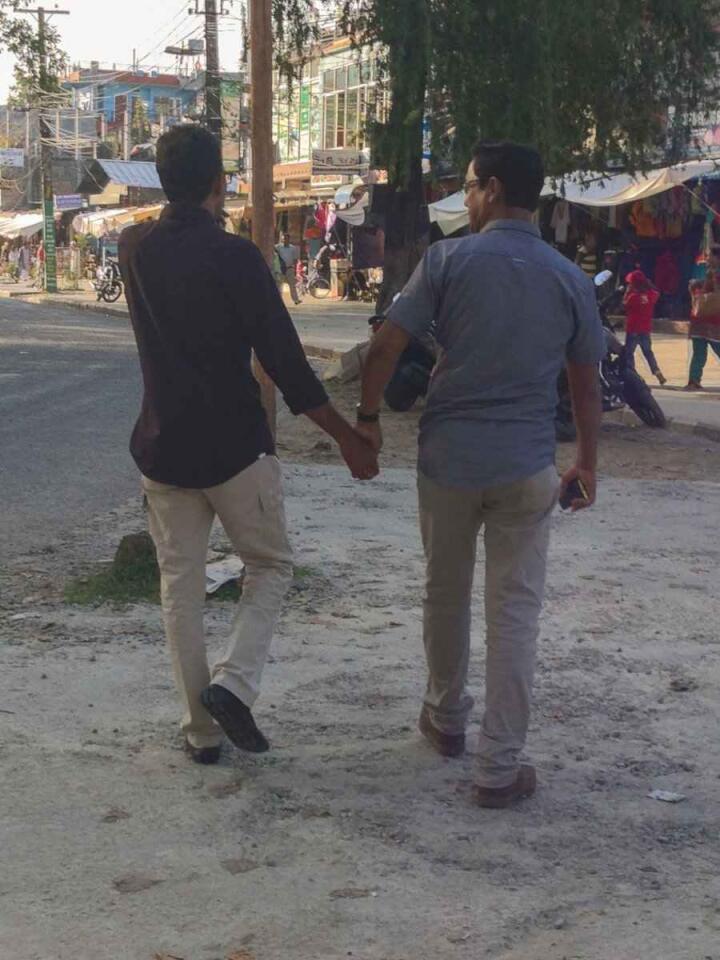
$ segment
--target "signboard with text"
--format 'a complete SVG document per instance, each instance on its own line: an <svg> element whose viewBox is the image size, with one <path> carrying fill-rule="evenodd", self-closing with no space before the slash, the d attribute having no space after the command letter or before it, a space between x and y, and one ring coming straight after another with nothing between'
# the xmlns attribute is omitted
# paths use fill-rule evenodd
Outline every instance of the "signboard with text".
<svg viewBox="0 0 720 960"><path fill-rule="evenodd" d="M25 163L25 152L23 149L11 148L0 148L0 166L5 167L10 167L23 168Z"/></svg>
<svg viewBox="0 0 720 960"><path fill-rule="evenodd" d="M312 150L312 175L328 174L361 175L368 173L369 168L369 158L368 153L354 149L333 149L329 150Z"/></svg>
<svg viewBox="0 0 720 960"><path fill-rule="evenodd" d="M57 268L56 245L54 214L54 204L52 199L44 199L43 204L43 232L45 259L45 269L46 291L52 293L57 292Z"/></svg>
<svg viewBox="0 0 720 960"><path fill-rule="evenodd" d="M81 209L85 204L82 196L78 194L74 195L56 195L55 200L55 206L57 211L64 211L77 209Z"/></svg>

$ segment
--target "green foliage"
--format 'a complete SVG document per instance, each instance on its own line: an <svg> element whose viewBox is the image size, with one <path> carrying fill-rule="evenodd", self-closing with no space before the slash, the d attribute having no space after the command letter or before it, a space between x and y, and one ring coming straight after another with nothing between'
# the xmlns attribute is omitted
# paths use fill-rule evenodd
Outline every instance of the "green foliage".
<svg viewBox="0 0 720 960"><path fill-rule="evenodd" d="M658 161L675 159L688 145L693 125L718 104L718 35L713 27L720 13L718 0L606 0L602 4L581 0L437 0L444 13L434 19L432 88L442 104L441 118L456 129L455 145L458 156L466 159L475 136L513 139L538 145L550 174L560 174L574 169L606 170L609 164L619 162L628 170L642 169Z"/></svg>
<svg viewBox="0 0 720 960"><path fill-rule="evenodd" d="M377 153L395 183L404 184L409 179L410 150L417 151L421 106L432 106L436 142L450 131L457 160L463 167L475 138L507 138L538 145L551 174L560 174L574 169L605 170L610 163L621 163L629 170L641 169L658 160L677 159L690 143L693 126L717 107L720 41L714 25L720 20L719 0L514 0L343 0L344 22L357 43L378 43L384 50L384 76L394 105L388 122L376 132Z"/></svg>
<svg viewBox="0 0 720 960"><path fill-rule="evenodd" d="M47 22L45 35L46 71L44 77L36 19L17 15L16 10L23 5L17 0L0 0L0 51L10 53L15 57L14 84L9 97L9 105L18 107L36 104L41 88L50 93L62 93L59 81L66 67L66 57L61 47L59 34L51 24Z"/></svg>
<svg viewBox="0 0 720 960"><path fill-rule="evenodd" d="M122 570L113 565L71 580L66 585L64 591L64 602L71 605L95 607L105 603L117 606L125 606L136 603L144 603L160 604L160 584L159 571L153 558L139 560ZM240 589L236 581L222 585L210 598L213 602L237 602L240 596Z"/></svg>

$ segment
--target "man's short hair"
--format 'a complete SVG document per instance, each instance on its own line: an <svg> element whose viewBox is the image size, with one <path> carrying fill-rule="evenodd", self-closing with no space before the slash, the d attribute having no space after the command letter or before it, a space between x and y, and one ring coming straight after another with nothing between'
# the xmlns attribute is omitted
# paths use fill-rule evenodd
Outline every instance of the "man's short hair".
<svg viewBox="0 0 720 960"><path fill-rule="evenodd" d="M220 146L217 138L205 128L192 124L179 124L161 136L157 143L156 166L161 183L169 200L202 203L211 193L214 181L224 171Z"/></svg>
<svg viewBox="0 0 720 960"><path fill-rule="evenodd" d="M491 177L497 178L503 185L505 192L505 202L508 207L519 207L534 212L537 208L545 177L542 160L538 151L533 148L507 141L498 142L480 141L474 147L472 153L473 168L481 188L486 186Z"/></svg>

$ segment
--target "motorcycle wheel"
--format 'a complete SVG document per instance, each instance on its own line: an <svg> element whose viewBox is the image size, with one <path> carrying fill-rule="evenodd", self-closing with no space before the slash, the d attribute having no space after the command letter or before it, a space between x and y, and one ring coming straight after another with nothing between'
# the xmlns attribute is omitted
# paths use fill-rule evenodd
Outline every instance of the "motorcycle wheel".
<svg viewBox="0 0 720 960"><path fill-rule="evenodd" d="M122 294L122 284L118 281L113 281L110 285L104 287L101 294L104 301L110 303L116 302Z"/></svg>
<svg viewBox="0 0 720 960"><path fill-rule="evenodd" d="M666 417L644 380L634 370L628 370L625 375L624 382L624 397L628 405L639 418L647 425L654 428L665 428L667 424Z"/></svg>
<svg viewBox="0 0 720 960"><path fill-rule="evenodd" d="M328 297L330 293L330 285L329 281L323 278L316 278L309 284L309 291L312 296L317 299L324 299Z"/></svg>

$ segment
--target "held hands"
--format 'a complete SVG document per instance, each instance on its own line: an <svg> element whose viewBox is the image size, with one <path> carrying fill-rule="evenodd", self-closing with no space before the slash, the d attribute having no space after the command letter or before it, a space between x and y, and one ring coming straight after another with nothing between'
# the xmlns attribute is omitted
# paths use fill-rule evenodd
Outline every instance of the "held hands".
<svg viewBox="0 0 720 960"><path fill-rule="evenodd" d="M360 430L357 428L349 431L340 446L341 453L354 479L363 480L371 479L378 475L379 471L377 459L377 451Z"/></svg>
<svg viewBox="0 0 720 960"><path fill-rule="evenodd" d="M362 436L370 444L377 454L381 451L383 444L383 436L379 421L373 423L357 422L355 426L356 432Z"/></svg>
<svg viewBox="0 0 720 960"><path fill-rule="evenodd" d="M570 508L573 513L579 510L585 509L592 506L595 502L597 484L595 471L584 469L576 465L567 470L561 478L561 490L560 495L562 496L572 481L577 479L581 482L587 492L587 499L576 499L572 501Z"/></svg>

